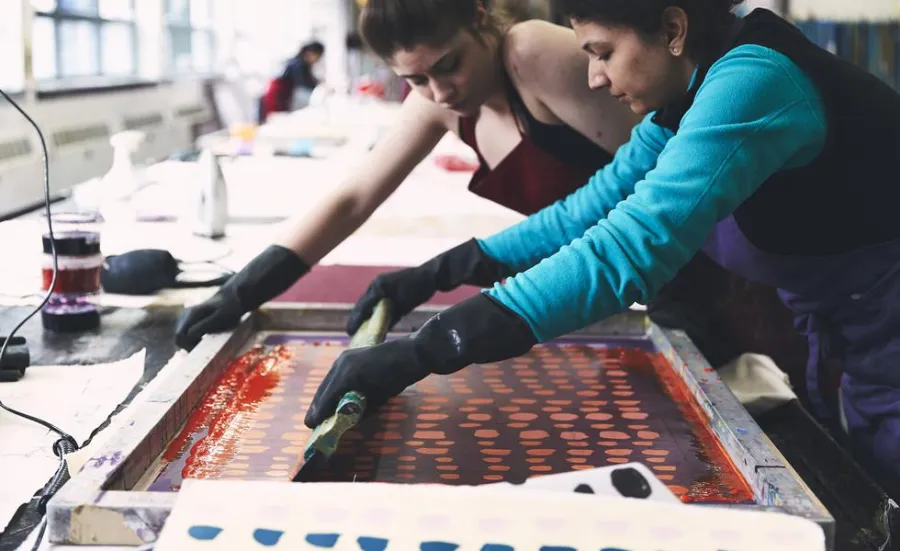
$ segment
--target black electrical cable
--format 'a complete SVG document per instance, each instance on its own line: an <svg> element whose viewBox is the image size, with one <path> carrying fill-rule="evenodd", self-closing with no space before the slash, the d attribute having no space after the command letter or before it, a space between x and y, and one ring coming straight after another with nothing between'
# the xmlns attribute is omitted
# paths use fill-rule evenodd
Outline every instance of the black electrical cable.
<svg viewBox="0 0 900 551"><path fill-rule="evenodd" d="M65 460L65 456L76 451L78 447L71 443L71 441L64 438L60 438L54 444L53 448L54 452L59 458L60 462L56 472L52 478L42 490L40 498L38 502L38 510L43 517L31 551L38 551L42 542L47 525L46 515L45 517L47 503L62 486L65 482L65 476L67 472L67 465Z"/></svg>
<svg viewBox="0 0 900 551"><path fill-rule="evenodd" d="M49 156L44 135L37 124L6 92L0 89L0 94L34 127L40 140L43 160L43 183L45 203L44 204L51 247L52 263L52 278L47 291L41 303L7 334L0 351L0 364L1 366L9 343L14 335L34 316L45 306L51 296L57 280L58 270L58 259L53 231L50 206L51 202L49 180ZM21 417L41 425L61 436L53 445L53 452L60 458L60 463L56 473L42 490L38 505L39 512L43 515L46 511L47 503L64 483L67 470L65 455L76 451L79 447L77 441L69 434L51 423L7 406L0 400L0 408ZM46 527L45 518L42 522L33 550L38 550Z"/></svg>

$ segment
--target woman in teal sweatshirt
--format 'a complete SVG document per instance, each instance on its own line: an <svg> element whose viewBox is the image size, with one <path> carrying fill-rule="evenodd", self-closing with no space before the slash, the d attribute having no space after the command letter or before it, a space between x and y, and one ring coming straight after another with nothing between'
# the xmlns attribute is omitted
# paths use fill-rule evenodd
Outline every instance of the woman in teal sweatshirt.
<svg viewBox="0 0 900 551"><path fill-rule="evenodd" d="M873 76L823 51L777 15L761 9L739 19L731 11L741 0L561 0L590 61L588 79L593 88L604 88L645 118L612 161L573 194L488 239L476 240L478 261L471 261L472 242L464 245L471 269L507 275L504 282L439 314L410 336L370 348L344 352L323 381L305 422L313 427L333 412L338 398L349 389L365 393L377 405L430 374L449 374L474 363L488 363L520 355L532 347L615 314L636 302L646 304L700 250L725 268L749 280L776 287L809 345L807 379L811 400L821 418L839 424L859 446L873 453L887 469L900 474L900 219L894 210L900 199L894 166L900 147L900 95ZM829 397L818 376L825 365L841 366L841 392ZM421 268L438 274L458 265L452 249ZM370 292L358 306L355 318L362 318L379 296Z"/></svg>

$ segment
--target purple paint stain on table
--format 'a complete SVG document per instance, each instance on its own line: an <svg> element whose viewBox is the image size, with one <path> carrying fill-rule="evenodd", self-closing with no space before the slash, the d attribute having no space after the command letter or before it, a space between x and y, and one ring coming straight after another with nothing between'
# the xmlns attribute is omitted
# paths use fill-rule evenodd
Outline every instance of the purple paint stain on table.
<svg viewBox="0 0 900 551"><path fill-rule="evenodd" d="M94 468L99 468L103 466L108 463L110 467L114 466L122 460L123 456L122 452L116 452L111 456L107 456L93 457L89 460Z"/></svg>

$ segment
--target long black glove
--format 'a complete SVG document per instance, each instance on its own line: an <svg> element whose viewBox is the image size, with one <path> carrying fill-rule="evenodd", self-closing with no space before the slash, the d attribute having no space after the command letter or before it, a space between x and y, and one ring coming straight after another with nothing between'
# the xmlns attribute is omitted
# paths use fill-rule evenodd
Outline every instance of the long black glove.
<svg viewBox="0 0 900 551"><path fill-rule="evenodd" d="M384 297L392 301L390 327L411 311L428 300L438 291L448 291L464 284L486 287L513 274L509 268L486 255L474 238L439 255L419 266L380 275L376 277L356 304L349 315L347 326L348 334L354 335L364 320L369 318L375 305Z"/></svg>
<svg viewBox="0 0 900 551"><path fill-rule="evenodd" d="M431 374L451 374L473 363L490 363L518 356L528 352L538 341L524 320L486 295L478 295L436 314L417 331L407 336L371 347L345 350L337 359L319 387L305 417L305 424L312 429L334 414L338 403L345 393L352 390L362 393L368 400L367 412L374 411L392 397Z"/></svg>
<svg viewBox="0 0 900 551"><path fill-rule="evenodd" d="M289 249L275 245L271 245L222 286L217 293L206 301L185 311L179 319L176 326L175 341L178 347L191 351L206 334L229 330L236 327L245 313L255 309L284 292L310 269L308 265Z"/></svg>

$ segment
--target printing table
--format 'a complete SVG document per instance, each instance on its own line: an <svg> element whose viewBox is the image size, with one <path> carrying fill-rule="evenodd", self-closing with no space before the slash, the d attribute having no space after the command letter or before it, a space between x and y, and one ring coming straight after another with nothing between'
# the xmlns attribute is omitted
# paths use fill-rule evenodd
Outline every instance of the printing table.
<svg viewBox="0 0 900 551"><path fill-rule="evenodd" d="M357 295L374 273L396 266L413 265L473 235L486 235L520 218L464 192L466 174L450 175L427 165L427 161L368 225L325 260L308 279L282 297L292 300L309 300L336 278L335 273L356 273L340 285L346 295ZM883 540L883 513L889 495L900 498L900 486L893 481L876 482L795 402L781 407L755 420L836 520L836 550L876 551ZM153 378L175 353L172 337L175 322L183 307L166 300L150 301L137 307L108 306L104 313L104 329L91 335L76 337L43 334L38 317L31 320L20 333L28 339L33 364L101 363L124 359L142 348L146 348L145 381ZM225 177L240 183L235 190L233 233L243 235L244 241L228 243L233 251L223 263L237 268L272 237L274 224L313 207L315 197L321 197L339 178L313 161L268 160L264 178L252 178L259 170L258 160L244 159L229 166ZM123 249L151 246L174 249L178 244L171 223L142 224L141 240L118 240L117 247ZM5 532L0 535L0 551L14 550L39 521L34 502L23 508ZM27 242L16 255L24 272L17 276L29 278L40 246ZM29 310L23 306L0 307L0 327L11 328ZM156 208L172 205L165 191L147 201ZM449 304L472 292L469 288L451 296L438 297L437 304ZM271 195L268 205L250 199L265 194ZM423 238L408 241L412 228ZM456 222L441 217L449 208ZM169 236L163 241L156 240L160 235Z"/></svg>
<svg viewBox="0 0 900 551"><path fill-rule="evenodd" d="M836 549L852 551L875 551L883 540L878 537L886 491L868 477L859 465L849 458L813 419L797 403L790 403L756 420L835 518L836 522ZM111 309L104 315L123 329L115 333L106 332L81 339L44 335L38 320L33 320L24 327L23 333L32 345L34 363L100 363L126 358L141 348L146 348L145 378L150 379L165 365L175 352L172 342L174 324L181 307L155 307L148 310ZM40 520L33 502L23 508L0 538L0 551L13 551ZM25 307L0 308L0 325L6 327L28 312Z"/></svg>

